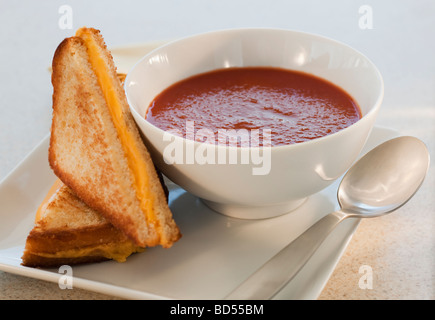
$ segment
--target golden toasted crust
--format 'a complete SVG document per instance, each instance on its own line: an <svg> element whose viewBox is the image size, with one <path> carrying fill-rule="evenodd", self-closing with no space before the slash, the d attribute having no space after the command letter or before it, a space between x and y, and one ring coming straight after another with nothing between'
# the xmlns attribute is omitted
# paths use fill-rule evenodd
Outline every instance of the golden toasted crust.
<svg viewBox="0 0 435 320"><path fill-rule="evenodd" d="M59 185L52 195L42 204L42 211L36 221L35 228L32 232L49 232L53 230L74 230L85 227L88 228L98 228L102 226L109 226L110 224L103 216L90 208L84 203L66 186L59 181L54 184Z"/></svg>
<svg viewBox="0 0 435 320"><path fill-rule="evenodd" d="M54 267L58 267L62 265L74 265L79 264L100 262L110 260L102 256L87 256L71 258L57 258L47 257L31 254L33 253L28 253L23 259L23 266L34 267L47 268Z"/></svg>
<svg viewBox="0 0 435 320"><path fill-rule="evenodd" d="M98 227L85 227L74 230L52 230L47 232L32 230L27 239L24 253L22 257L22 265L33 267L49 267L58 266L62 264L74 264L101 261L109 260L111 258L107 256L98 248L103 245L115 248L121 243L125 241L129 241L121 232L109 224ZM81 250L86 250L86 254L82 253ZM56 254L61 255L56 258Z"/></svg>
<svg viewBox="0 0 435 320"><path fill-rule="evenodd" d="M105 60L114 83L117 94L122 103L127 128L138 142L141 159L146 165L153 206L162 229L161 233L148 224L142 211L134 187L134 176L129 168L126 157L109 112L100 87L90 64L85 43L79 36L66 39L60 44L54 55L52 79L53 87L53 117L49 153L49 162L56 175L80 198L90 207L99 212L111 223L127 235L139 246L152 246L160 244L164 247L170 247L181 236L166 202L164 192L148 152L143 144L129 109L124 92L118 79L111 55L106 49L103 39L97 30L89 29L99 44L101 53Z"/></svg>
<svg viewBox="0 0 435 320"><path fill-rule="evenodd" d="M124 234L108 222L102 222L104 223L89 226L85 225L79 227L68 229L68 227L62 228L50 229L48 230L40 225L36 226L28 235L26 246L30 252L43 252L49 254L54 254L61 251L69 250L76 247L78 249L96 245L110 244L114 244L130 240Z"/></svg>

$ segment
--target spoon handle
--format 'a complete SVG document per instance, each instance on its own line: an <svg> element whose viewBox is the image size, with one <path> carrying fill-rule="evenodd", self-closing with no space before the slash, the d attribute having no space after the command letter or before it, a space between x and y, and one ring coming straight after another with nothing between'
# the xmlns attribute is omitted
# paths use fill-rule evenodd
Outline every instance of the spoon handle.
<svg viewBox="0 0 435 320"><path fill-rule="evenodd" d="M314 253L328 235L340 222L346 218L346 215L340 211L335 212L327 215L318 221L292 242L285 247L268 261L228 295L224 298L228 300L261 300L273 298L300 270Z"/></svg>

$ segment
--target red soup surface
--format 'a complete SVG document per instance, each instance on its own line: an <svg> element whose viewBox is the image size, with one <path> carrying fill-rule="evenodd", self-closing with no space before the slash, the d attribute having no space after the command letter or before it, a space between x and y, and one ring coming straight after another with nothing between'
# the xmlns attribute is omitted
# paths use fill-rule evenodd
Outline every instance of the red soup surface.
<svg viewBox="0 0 435 320"><path fill-rule="evenodd" d="M146 120L165 131L175 132L189 139L217 143L222 132L248 132L252 137L254 132L261 133L270 132L272 146L293 144L321 137L346 128L361 118L361 112L355 101L343 90L330 82L306 73L271 67L243 67L220 69L190 77L174 84L159 94L151 103L146 114ZM261 146L264 139L256 142Z"/></svg>

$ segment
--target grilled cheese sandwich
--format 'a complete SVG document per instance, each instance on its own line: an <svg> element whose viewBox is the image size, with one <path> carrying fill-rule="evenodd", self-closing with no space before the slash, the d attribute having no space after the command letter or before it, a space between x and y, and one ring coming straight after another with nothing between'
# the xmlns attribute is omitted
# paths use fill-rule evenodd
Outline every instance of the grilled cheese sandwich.
<svg viewBox="0 0 435 320"><path fill-rule="evenodd" d="M53 97L53 118L49 152L49 162L55 173L78 197L130 237L135 244L142 247L159 245L170 247L181 235L172 217L150 156L141 138L128 106L124 91L117 76L113 60L104 43L99 31L89 28L82 28L77 31L76 36L64 40L57 49L53 61L52 83L54 88Z"/></svg>
<svg viewBox="0 0 435 320"><path fill-rule="evenodd" d="M131 113L112 58L99 31L91 28L80 28L74 37L65 39L56 50L52 63L53 111L49 151L49 164L59 179L36 212L35 226L28 235L22 264L30 266L53 266L63 263L78 263L112 259L123 262L131 253L143 251L145 247L159 245L170 248L181 236L168 205L164 185L141 138Z"/></svg>

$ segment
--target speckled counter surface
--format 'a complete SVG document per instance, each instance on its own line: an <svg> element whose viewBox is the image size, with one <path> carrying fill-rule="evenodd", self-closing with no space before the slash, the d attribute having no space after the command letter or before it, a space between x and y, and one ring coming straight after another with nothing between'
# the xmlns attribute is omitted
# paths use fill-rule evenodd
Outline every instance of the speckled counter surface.
<svg viewBox="0 0 435 320"><path fill-rule="evenodd" d="M274 8L266 1L202 1L190 0L177 3L165 0L157 2L144 1L122 6L114 0L102 17L98 2L75 1L71 6L74 13L74 29L86 25L100 28L108 42L114 46L140 42L171 39L206 31L234 27L275 27L301 30L321 34L349 44L370 57L380 70L385 80L385 99L376 124L398 130L400 134L416 136L425 142L433 157L435 153L435 44L435 5L433 1L379 1L370 5L372 12L372 28L361 28L360 21L362 14L359 10L367 2L355 1L308 1L304 2L276 1ZM419 191L410 202L392 214L384 217L362 221L330 278L319 297L323 300L342 299L435 299L435 174L433 160L427 178ZM64 30L59 27L59 2L50 0L42 3L27 1L1 3L0 8L0 152L0 181L17 165L48 132L51 120L51 87L48 67L57 44L64 38L73 34L74 30ZM79 289L61 290L57 284L28 278L0 271L0 299L114 299L118 298Z"/></svg>
<svg viewBox="0 0 435 320"><path fill-rule="evenodd" d="M410 135L418 137L425 142L432 159L428 174L422 186L413 198L406 204L391 214L383 217L362 220L348 247L319 298L322 299L435 299L435 199L434 195L435 187L434 157L435 151L435 105L420 107L416 106L407 109L393 110L381 114L378 121L391 127L399 128L401 135ZM365 278L361 279L368 273L360 266L370 266L372 273L372 289L364 288Z"/></svg>

